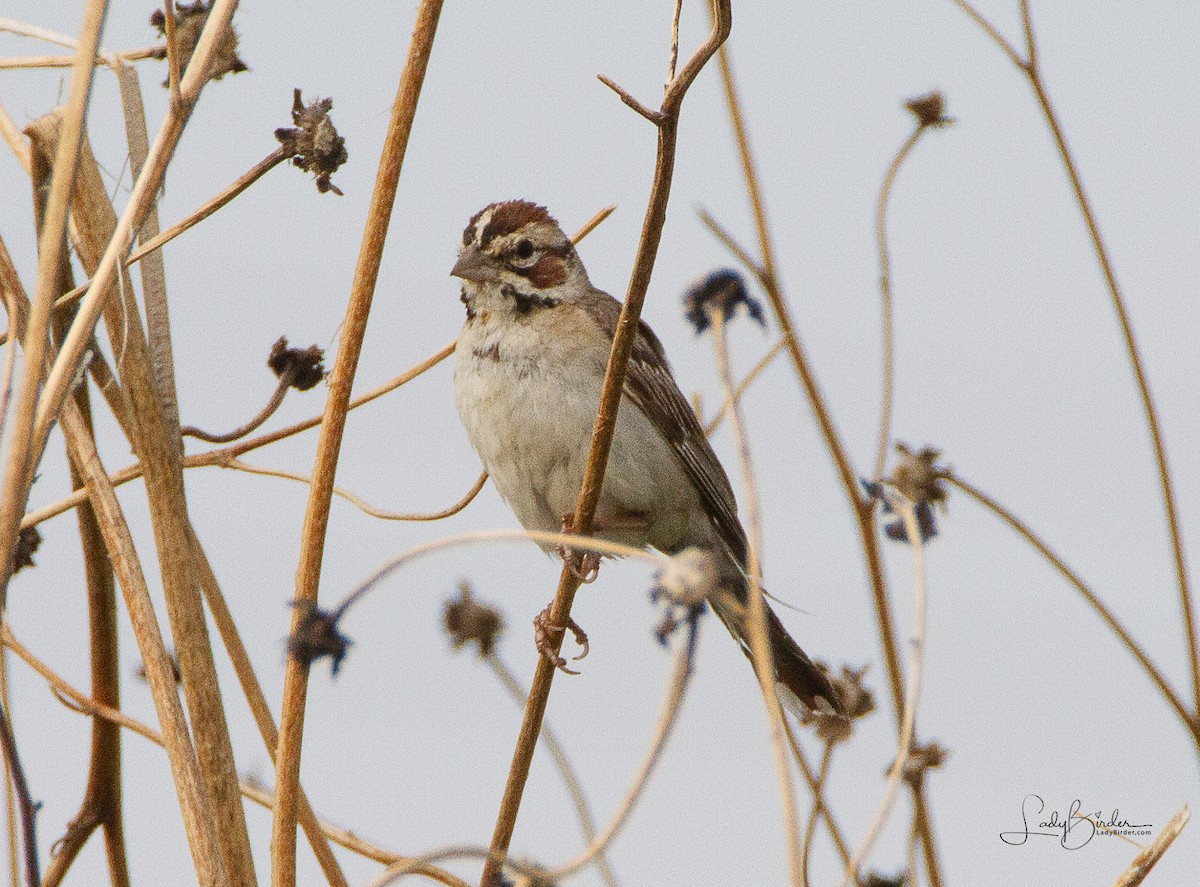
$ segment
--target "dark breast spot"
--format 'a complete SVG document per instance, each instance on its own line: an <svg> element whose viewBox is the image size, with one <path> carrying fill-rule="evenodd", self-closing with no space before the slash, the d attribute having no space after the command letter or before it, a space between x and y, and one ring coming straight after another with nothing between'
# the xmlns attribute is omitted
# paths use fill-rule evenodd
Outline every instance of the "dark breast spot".
<svg viewBox="0 0 1200 887"><path fill-rule="evenodd" d="M535 310L559 306L560 302L557 298L531 293L522 292L511 286L505 286L503 291L505 296L512 299L516 313L522 316L527 316Z"/></svg>

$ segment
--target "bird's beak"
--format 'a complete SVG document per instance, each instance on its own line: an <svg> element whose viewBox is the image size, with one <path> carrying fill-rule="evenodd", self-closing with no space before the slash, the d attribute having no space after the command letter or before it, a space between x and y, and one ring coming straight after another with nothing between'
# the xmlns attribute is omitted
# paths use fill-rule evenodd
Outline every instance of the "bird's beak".
<svg viewBox="0 0 1200 887"><path fill-rule="evenodd" d="M496 275L496 269L490 259L475 247L471 246L461 252L455 264L450 273L453 276L472 281L483 282L495 279Z"/></svg>

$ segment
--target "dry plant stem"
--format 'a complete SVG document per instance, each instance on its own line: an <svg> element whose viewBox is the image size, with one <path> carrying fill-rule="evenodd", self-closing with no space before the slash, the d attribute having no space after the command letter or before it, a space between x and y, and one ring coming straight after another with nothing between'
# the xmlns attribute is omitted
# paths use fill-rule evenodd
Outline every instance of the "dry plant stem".
<svg viewBox="0 0 1200 887"><path fill-rule="evenodd" d="M761 541L761 515L752 460L740 407L734 396L734 382L728 354L726 322L722 310L712 314L713 339L726 410L743 475L743 492L749 528L747 572L751 581L747 583L751 654L767 708L768 729L772 744L782 815L782 822L787 841L792 881L798 887L804 880L805 862L797 829L799 820L784 728L784 715L775 687L775 668L766 627L766 607L761 588L761 570L759 560Z"/></svg>
<svg viewBox="0 0 1200 887"><path fill-rule="evenodd" d="M165 747L163 736L145 724L91 698L69 683L20 642L6 624L3 628L3 645L13 651L50 684L51 691L60 702L79 713L129 729L161 747ZM342 846L368 858L386 864L404 861L410 858L378 847L344 830L313 819L321 833ZM273 794L244 779L241 784L242 795L270 810L274 804ZM465 882L439 869L428 867L428 871L418 871L452 887L465 887Z"/></svg>
<svg viewBox="0 0 1200 887"><path fill-rule="evenodd" d="M329 392L316 457L301 542L292 625L295 631L307 605L316 605L323 552L337 464L351 392L406 148L410 135L442 5L442 0L422 0L416 14L416 22L405 66L399 82L368 213L368 217L334 365L328 381ZM277 798L272 824L272 884L276 887L294 887L296 876L295 844L298 785L308 671L308 666L296 657L288 657L285 673L275 779Z"/></svg>
<svg viewBox="0 0 1200 887"><path fill-rule="evenodd" d="M628 105L656 124L657 138L655 173L629 285L615 334L606 371L586 471L572 526L582 535L589 534L606 466L627 367L664 226L673 172L680 108L687 91L696 76L729 35L732 22L730 0L714 0L714 24L711 32L667 89L659 112L648 112L617 85L601 77ZM538 662L481 880L481 887L496 887L507 854L556 668L545 655ZM567 625L578 582L564 564L555 596L549 607L549 622L553 625ZM562 633L551 643L556 654L562 642Z"/></svg>
<svg viewBox="0 0 1200 887"><path fill-rule="evenodd" d="M785 718L784 728L792 754L806 780L814 800L814 811L825 819L831 838L844 866L848 866L850 861L850 853L841 831L833 817L832 813L825 801L823 792L824 788L823 780L819 781L797 740L790 724Z"/></svg>
<svg viewBox="0 0 1200 887"><path fill-rule="evenodd" d="M225 465L230 459L318 426L322 423L323 416L315 416L273 432L217 450L191 456L184 457L182 464L184 468ZM349 408L354 409L385 395L427 371L453 353L456 344L452 342L437 353L399 376L352 400ZM22 520L21 529L35 525L70 510L86 499L86 494L75 494L37 511L28 513ZM142 477L143 469L139 463L117 471L110 479L114 487ZM0 276L5 270L4 256L0 252Z"/></svg>
<svg viewBox="0 0 1200 887"><path fill-rule="evenodd" d="M791 319L790 311L777 275L773 247L766 219L765 207L727 49L719 54L721 75L754 218L762 262L747 261L747 267L757 276L767 293L776 321L787 344L794 368L806 394L856 520L872 590L872 596L897 727L901 730L904 707L904 684L875 523L874 503L863 498L854 472ZM923 783L912 786L915 818L931 887L941 887L940 866L924 796Z"/></svg>
<svg viewBox="0 0 1200 887"><path fill-rule="evenodd" d="M556 882L577 872L590 863L612 842L631 814L659 760L678 716L693 668L700 621L697 615L687 621L687 636L683 647L678 653L650 747L622 802L604 830L592 840L587 848L571 861L547 873L551 882Z"/></svg>
<svg viewBox="0 0 1200 887"><path fill-rule="evenodd" d="M290 387L294 374L288 370L280 379L276 389L267 403L257 415L242 425L224 434L209 433L193 426L186 426L181 429L181 435L192 437L211 443L228 443L243 437L261 426L281 405Z"/></svg>
<svg viewBox="0 0 1200 887"><path fill-rule="evenodd" d="M214 0L191 61L181 83L180 102L172 104L152 147L142 174L138 176L116 230L93 277L87 295L83 298L70 334L64 342L44 387L38 406L34 432L34 444L42 443L59 411L99 316L103 302L116 278L120 258L126 254L135 235L157 195L169 160L204 85L218 39L228 25L238 0Z"/></svg>
<svg viewBox="0 0 1200 887"><path fill-rule="evenodd" d="M78 467L86 485L131 619L164 738L199 884L205 887L228 884L211 808L176 687L173 665L165 647L136 550L121 508L90 437L74 404L67 401L61 415L61 424L72 459Z"/></svg>
<svg viewBox="0 0 1200 887"><path fill-rule="evenodd" d="M191 532L191 547L197 567L204 596L265 746L273 761L278 741L277 727L260 684L255 674L246 649L211 565L192 527ZM298 819L330 887L347 887L348 883L326 840L318 821L302 789L298 791Z"/></svg>
<svg viewBox="0 0 1200 887"><path fill-rule="evenodd" d="M595 822L585 793L572 765L555 733L548 724L544 724L540 737L561 775L575 808L585 840L590 844L594 842L596 835ZM523 704L528 694L498 654L491 652L483 658L500 682L519 706ZM609 866L604 849L599 849L594 858L596 867L604 883L610 887L617 887L617 882Z"/></svg>
<svg viewBox="0 0 1200 887"><path fill-rule="evenodd" d="M817 823L822 807L822 803L814 793L813 805L808 820L803 840L802 861L802 881L803 887L810 887L809 866L813 841L815 836ZM815 778L816 786L823 786L827 778L832 756L833 742L826 742L822 758L819 772Z"/></svg>
<svg viewBox="0 0 1200 887"><path fill-rule="evenodd" d="M366 858L387 865L405 865L415 862L414 858L383 849L363 839L354 833L326 822L319 822L319 826L323 834L331 841ZM411 873L425 877L449 887L470 887L467 882L449 872L427 863L418 863ZM242 795L269 810L274 810L275 796L255 783L244 780L242 784Z"/></svg>
<svg viewBox="0 0 1200 887"><path fill-rule="evenodd" d="M955 474L946 474L945 480L989 510L1007 524L1041 554L1080 594L1084 600L1104 621L1115 636L1120 640L1142 667L1168 703L1177 714L1200 751L1200 720L1188 710L1179 696L1167 681L1160 669L1150 660L1142 645L1135 641L1124 626L1082 579L1029 527L999 502L977 487Z"/></svg>
<svg viewBox="0 0 1200 887"><path fill-rule="evenodd" d="M229 203L272 168L287 160L291 155L282 145L241 176L220 193L194 212L162 232L146 238L124 261L125 267L143 260L149 255L184 232L212 215ZM63 295L55 302L56 306L68 303L77 299L87 291L90 285L90 281ZM132 72L132 67L123 69Z"/></svg>
<svg viewBox="0 0 1200 887"><path fill-rule="evenodd" d="M168 86L172 104L180 101L179 83L181 73L179 51L176 33L176 21L173 0L164 0L164 34L166 43L168 67Z"/></svg>
<svg viewBox="0 0 1200 887"><path fill-rule="evenodd" d="M9 866L9 882L12 887L20 887L20 870L19 865L20 851L18 843L17 808L15 792L6 764L4 774L6 813L5 819ZM0 704L8 711L10 699L8 679L8 667L7 650L0 650Z"/></svg>
<svg viewBox="0 0 1200 887"><path fill-rule="evenodd" d="M430 864L453 859L479 859L486 860L494 858L494 854L484 848L471 846L458 846L445 848L390 865L384 872L370 882L366 887L385 887L398 881L407 875L420 873L422 868ZM516 861L506 861L505 866L521 878L517 883L531 885L540 884L545 872L531 865Z"/></svg>
<svg viewBox="0 0 1200 887"><path fill-rule="evenodd" d="M15 789L22 828L23 842L23 855L28 887L38 887L40 881L36 839L36 810L18 754L14 737L6 710L0 706L0 748L3 752L6 769Z"/></svg>
<svg viewBox="0 0 1200 887"><path fill-rule="evenodd" d="M891 266L886 224L887 205L899 170L927 127L918 125L905 141L888 167L878 197L876 209L876 240L880 266L879 282L881 301L882 331L881 403L879 433L873 478L878 481L883 475L891 432L895 384L894 329L894 307L891 283Z"/></svg>
<svg viewBox="0 0 1200 887"><path fill-rule="evenodd" d="M786 342L782 339L770 348L734 389L733 398L735 402L739 401L752 384L757 380L770 364L786 347ZM706 436L711 436L721 424L726 414L726 408L723 402L708 423L704 425L704 432Z"/></svg>
<svg viewBox="0 0 1200 887"><path fill-rule="evenodd" d="M121 803L122 787L120 730L117 725L103 719L93 719L88 780L80 808L48 865L42 887L58 887L78 853L98 826L103 830L111 884L115 887L128 887L130 882L125 849ZM85 503L76 511L82 545L88 598L92 697L96 702L114 708L120 707L117 611L114 577L96 516L90 505ZM80 386L73 395L89 434L93 429L87 386ZM73 465L71 471L73 487L83 489L83 480Z"/></svg>
<svg viewBox="0 0 1200 887"><path fill-rule="evenodd" d="M883 796L874 817L843 876L841 887L857 882L860 867L887 821L896 794L904 777L904 771L915 737L915 717L920 697L925 657L926 627L926 600L923 546L912 501L902 501L899 506L912 554L913 568L913 635L910 646L905 704L897 754L889 773ZM913 780L918 786L921 780Z"/></svg>
<svg viewBox="0 0 1200 887"><path fill-rule="evenodd" d="M1152 441L1172 550L1190 659L1194 709L1200 712L1200 649L1180 525L1162 432L1130 317L1096 218L1059 121L1042 80L1028 0L1020 0L1027 59L1022 59L1008 42L965 0L954 0L997 44L1027 78L1056 144L1086 226L1119 322L1129 361L1134 374Z"/></svg>
<svg viewBox="0 0 1200 887"><path fill-rule="evenodd" d="M116 355L134 432L132 445L144 467L147 496L171 631L179 660L182 684L200 768L208 796L227 874L234 885L253 887L255 876L235 764L194 564L181 463L181 448L176 416L168 404L174 405L174 392L159 387L172 382L170 371L157 371L126 272L120 268L119 285L108 302L105 327ZM85 267L94 267L118 224L93 159L85 144L74 203ZM150 334L165 337L165 304L157 305L161 326ZM169 351L169 339L157 352Z"/></svg>
<svg viewBox="0 0 1200 887"><path fill-rule="evenodd" d="M24 339L25 367L17 399L0 504L0 609L5 598L20 517L25 507L34 472L44 447L44 437L36 433L34 423L47 348L51 310L59 281L63 252L60 247L66 232L69 204L83 133L84 118L90 94L95 55L107 10L107 0L88 0L81 26L81 38L73 71L63 126L63 136L58 143L50 192L46 201L39 239L39 262L37 283Z"/></svg>
<svg viewBox="0 0 1200 887"><path fill-rule="evenodd" d="M29 150L28 145L10 116L0 104L0 133L14 154L24 170L28 173L30 166Z"/></svg>
<svg viewBox="0 0 1200 887"><path fill-rule="evenodd" d="M334 493L354 505L368 515L383 520L410 522L430 522L444 519L460 512L476 497L486 483L488 475L484 470L472 487L459 502L441 511L429 513L407 513L391 512L376 508L354 493L339 487L334 486ZM293 480L306 484L311 484L311 478L297 472L254 466L236 459L231 458L221 463L221 467L255 474Z"/></svg>
<svg viewBox="0 0 1200 887"><path fill-rule="evenodd" d="M573 235L572 242L577 245L581 241L611 215L617 208L617 204L611 204L601 209Z"/></svg>
<svg viewBox="0 0 1200 887"><path fill-rule="evenodd" d="M40 56L10 57L0 58L0 69L64 68L73 66L76 55L44 55ZM131 50L125 50L109 56L97 56L94 63L97 65L136 61L153 58L161 58L164 50L160 44Z"/></svg>
<svg viewBox="0 0 1200 887"><path fill-rule="evenodd" d="M1190 810L1185 804L1164 826L1152 844L1135 858L1128 869L1114 882L1114 887L1135 887L1142 884L1154 866L1162 857L1190 820Z"/></svg>

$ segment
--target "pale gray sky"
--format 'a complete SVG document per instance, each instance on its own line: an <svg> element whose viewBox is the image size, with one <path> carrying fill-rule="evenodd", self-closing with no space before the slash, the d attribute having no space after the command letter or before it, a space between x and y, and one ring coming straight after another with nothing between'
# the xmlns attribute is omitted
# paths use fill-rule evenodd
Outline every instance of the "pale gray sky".
<svg viewBox="0 0 1200 887"><path fill-rule="evenodd" d="M799 329L858 473L871 472L878 414L879 306L873 215L880 178L912 125L903 100L939 88L957 125L925 136L898 179L890 214L898 357L896 438L941 447L949 464L1015 510L1085 576L1186 696L1184 637L1149 439L1113 311L1053 143L1025 80L953 3L737 3L731 48L785 283ZM928 558L929 634L919 732L952 752L927 786L947 884L1111 883L1136 850L1110 837L1070 853L1045 837L1011 848L998 833L1020 828L1021 799L1034 792L1062 815L1072 802L1158 828L1198 791L1197 752L1149 680L1078 596L998 521L956 494ZM455 337L463 314L449 273L465 220L492 199L537 199L571 231L608 203L620 208L580 249L594 283L623 296L653 168L654 131L594 78L602 72L653 104L665 73L672 3L450 3L444 11L403 175L358 378L363 391L424 358ZM183 421L224 430L254 414L275 384L263 363L274 339L335 344L389 110L411 29L414 3L353 4L246 4L235 19L250 72L209 85L177 152L160 206L164 224L185 215L273 149L297 86L307 99L329 96L351 160L334 178L346 196L318 195L303 173L283 167L165 250ZM404 854L489 840L521 714L473 656L452 653L439 625L441 605L464 577L507 616L502 653L526 683L535 666L530 621L552 595L559 567L530 544L458 549L403 570L345 620L355 644L338 679L319 666L310 687L302 781L319 813ZM1194 3L1033 3L1044 73L1125 290L1165 430L1193 573L1200 515L1200 420L1196 412L1200 109L1194 88L1200 9ZM782 615L808 652L836 663L867 664L881 707L835 757L828 796L852 841L866 828L896 749L866 576L849 509L791 370L777 361L745 400L765 506L767 585L802 611ZM609 857L623 884L783 884L788 873L763 709L750 670L720 628L706 624L696 680L662 766ZM556 679L547 715L573 757L601 820L607 819L646 748L670 663L655 643L645 567L608 563L574 608L593 643L580 677ZM682 387L713 408L720 396L710 348L683 323L678 296L693 277L731 261L695 217L702 204L748 244L754 233L715 66L701 75L686 100L671 211L644 315L664 341ZM188 473L189 504L273 707L280 700L288 611L306 490L285 481L203 469ZM478 464L454 413L448 364L350 417L338 481L384 508L425 511L453 503L478 475ZM47 522L37 570L18 575L9 596L12 630L78 685L87 686L86 608L72 518ZM17 662L10 666L18 741L37 798L42 859L76 811L86 772L88 722L52 700L42 681ZM193 877L164 754L132 735L124 741L129 852L136 883L188 883ZM389 558L423 539L517 523L490 486L466 512L441 524L384 524L335 502L321 595L331 603ZM512 852L561 863L582 845L569 802L545 754L536 758ZM0 155L1 233L29 285L36 268L23 172L7 151ZM2 72L0 101L21 126L53 107L65 89L62 72ZM114 76L99 71L90 120L95 152L115 178L125 162ZM240 769L271 780L271 766L222 654L218 657ZM149 3L114 2L103 44L114 51L153 43ZM79 3L9 0L3 14L66 32L78 30ZM122 621L123 708L153 723L150 693L132 677L139 656ZM912 623L909 552L886 546L900 637ZM1194 823L1170 851L1151 883L1179 883L1200 864ZM311 434L252 455L257 463L310 471L316 436ZM869 864L890 873L904 865L904 799ZM38 506L62 497L63 445L53 439L32 499ZM733 332L737 367L747 370L775 338L743 323ZM153 133L165 110L162 63L139 65ZM155 573L142 487L133 483L121 495ZM247 812L262 882L268 881L269 816L252 805ZM320 411L324 388L290 396L271 428ZM979 4L1011 41L1022 37L1016 0ZM91 842L67 883L92 884L104 876L101 844ZM813 885L835 883L837 858L823 832L816 839ZM684 52L707 26L702 3L684 4ZM105 426L101 452L112 471L131 461L116 432ZM0 34L0 55L43 53L45 45ZM352 883L365 883L379 867L341 853ZM732 477L738 478L725 429L714 442ZM301 883L320 877L301 841Z"/></svg>

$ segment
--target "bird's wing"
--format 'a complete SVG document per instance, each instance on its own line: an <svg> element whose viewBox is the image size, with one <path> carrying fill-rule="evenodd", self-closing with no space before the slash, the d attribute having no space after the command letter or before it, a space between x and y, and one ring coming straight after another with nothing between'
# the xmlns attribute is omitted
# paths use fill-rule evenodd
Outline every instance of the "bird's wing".
<svg viewBox="0 0 1200 887"><path fill-rule="evenodd" d="M740 566L745 567L747 552L746 534L737 516L736 502L728 477L711 447L691 407L675 382L661 343L647 324L639 320L639 328L635 340L624 385L624 395L649 420L668 442L697 492L719 537ZM622 305L608 294L595 289L586 303L591 318L612 338L615 334Z"/></svg>

